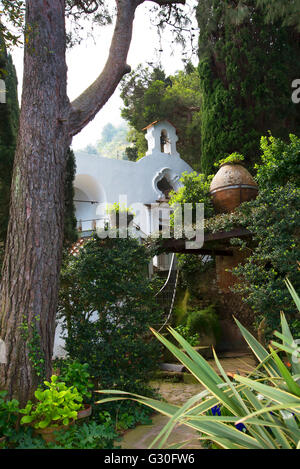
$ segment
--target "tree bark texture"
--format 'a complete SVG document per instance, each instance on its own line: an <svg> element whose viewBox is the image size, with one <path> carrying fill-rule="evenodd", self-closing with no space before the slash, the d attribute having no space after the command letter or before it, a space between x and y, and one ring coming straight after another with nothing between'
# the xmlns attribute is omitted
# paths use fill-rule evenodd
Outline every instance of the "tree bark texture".
<svg viewBox="0 0 300 469"><path fill-rule="evenodd" d="M26 20L27 30L24 58L24 72L22 101L19 132L14 164L8 232L1 284L1 320L0 324L1 336L6 348L6 364L1 364L0 385L24 402L31 396L38 379L29 358L29 341L22 338L21 324L31 324L38 329L42 354L45 358L45 366L47 375L51 374L51 361L54 337L59 273L62 249L64 206L64 180L67 148L70 143L68 133L68 119L70 107L66 91L65 35L64 18L65 20L64 0L28 0Z"/></svg>

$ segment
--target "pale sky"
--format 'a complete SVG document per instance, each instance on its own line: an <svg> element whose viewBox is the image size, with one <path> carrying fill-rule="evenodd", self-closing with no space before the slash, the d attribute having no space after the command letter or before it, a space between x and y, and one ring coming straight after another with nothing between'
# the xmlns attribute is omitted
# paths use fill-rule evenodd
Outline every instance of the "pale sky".
<svg viewBox="0 0 300 469"><path fill-rule="evenodd" d="M95 36L95 40L90 39L75 47L67 52L68 76L68 93L70 100L74 99L88 86L94 81L101 71L106 61L113 30L112 25L99 29L99 33ZM151 25L149 17L149 5L141 5L137 10L134 23L133 36L127 62L133 69L140 63L157 62L158 57L154 51L160 49L159 37L155 28ZM77 150L85 147L89 144L93 144L100 139L102 128L110 121L114 126L122 123L121 113L122 101L119 95L119 86L114 94L91 122L73 139L72 148ZM178 70L183 69L182 54L180 48L176 47L177 53L172 55L170 34L165 33L162 40L162 44L164 52L160 54L160 59L167 74L171 74ZM23 58L23 51L19 49L12 52L14 63L16 67L19 83L19 95L21 91ZM193 60L196 64L197 57Z"/></svg>

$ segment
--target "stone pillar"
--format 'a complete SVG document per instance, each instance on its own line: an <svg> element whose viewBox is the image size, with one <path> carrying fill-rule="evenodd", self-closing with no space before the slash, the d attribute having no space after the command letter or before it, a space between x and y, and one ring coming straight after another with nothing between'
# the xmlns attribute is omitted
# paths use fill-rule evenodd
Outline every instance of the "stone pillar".
<svg viewBox="0 0 300 469"><path fill-rule="evenodd" d="M233 316L237 318L243 325L253 333L252 327L253 321L253 314L250 308L244 303L239 295L231 291L231 287L239 281L238 277L227 271L232 269L245 261L248 256L247 251L241 251L237 248L232 248L233 256L216 256L216 274L220 305L220 320L222 332L221 340L218 345L218 349L231 351L238 350L247 349L247 345L238 328L234 321Z"/></svg>
<svg viewBox="0 0 300 469"><path fill-rule="evenodd" d="M218 287L221 292L226 293L231 292L230 288L238 281L237 277L226 270L231 270L239 264L244 262L248 256L247 251L240 251L239 248L232 248L233 256L216 256L216 269L217 281Z"/></svg>

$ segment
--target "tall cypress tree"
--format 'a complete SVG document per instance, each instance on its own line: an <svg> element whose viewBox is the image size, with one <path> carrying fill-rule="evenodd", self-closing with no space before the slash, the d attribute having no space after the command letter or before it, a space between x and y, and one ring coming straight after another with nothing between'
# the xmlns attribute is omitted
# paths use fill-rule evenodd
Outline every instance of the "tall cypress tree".
<svg viewBox="0 0 300 469"><path fill-rule="evenodd" d="M74 194L74 187L73 182L75 177L76 169L75 156L72 150L68 148L67 157L66 177L65 182L65 213L64 236L64 243L65 247L68 247L78 239L77 228L76 230L77 222L75 215Z"/></svg>
<svg viewBox="0 0 300 469"><path fill-rule="evenodd" d="M258 160L260 137L271 131L274 136L287 140L290 132L300 135L300 123L299 108L291 101L292 81L299 76L298 58L300 51L300 36L296 29L288 26L283 26L281 21L266 23L265 9L257 7L256 0L247 0L243 2L243 9L237 7L238 2L234 0L199 0L197 14L200 31L199 44L199 71L203 96L202 117L202 170L206 173L212 172L214 162L235 151L244 154L249 168Z"/></svg>

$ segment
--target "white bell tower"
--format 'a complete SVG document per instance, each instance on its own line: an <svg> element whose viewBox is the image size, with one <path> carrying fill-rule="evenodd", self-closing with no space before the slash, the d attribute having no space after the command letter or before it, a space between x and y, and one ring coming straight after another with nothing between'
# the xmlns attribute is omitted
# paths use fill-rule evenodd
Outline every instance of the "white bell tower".
<svg viewBox="0 0 300 469"><path fill-rule="evenodd" d="M170 122L166 120L156 121L147 126L142 130L147 130L145 137L148 143L148 150L145 156L155 154L163 154L168 155L175 156L179 157L176 147L176 142L178 141L178 137L176 133L176 129Z"/></svg>

